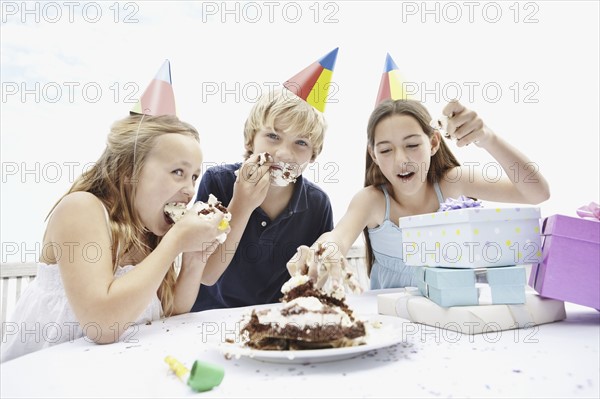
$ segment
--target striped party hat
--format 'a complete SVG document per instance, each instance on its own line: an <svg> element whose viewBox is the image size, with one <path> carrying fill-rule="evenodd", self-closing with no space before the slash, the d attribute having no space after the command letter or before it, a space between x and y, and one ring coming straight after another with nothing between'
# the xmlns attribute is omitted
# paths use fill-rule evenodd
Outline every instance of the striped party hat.
<svg viewBox="0 0 600 399"><path fill-rule="evenodd" d="M404 79L402 77L396 64L388 52L386 59L383 73L381 78L379 90L376 101L375 106L377 106L382 102L389 99L396 100L408 98L403 86Z"/></svg>
<svg viewBox="0 0 600 399"><path fill-rule="evenodd" d="M330 86L331 79L339 48L336 48L291 78L284 83L284 87L291 91L319 111L324 112L326 102Z"/></svg>
<svg viewBox="0 0 600 399"><path fill-rule="evenodd" d="M140 114L153 116L166 115L176 115L174 95L172 85L170 64L169 60L165 60L160 69L148 86L139 100L130 112L132 114Z"/></svg>

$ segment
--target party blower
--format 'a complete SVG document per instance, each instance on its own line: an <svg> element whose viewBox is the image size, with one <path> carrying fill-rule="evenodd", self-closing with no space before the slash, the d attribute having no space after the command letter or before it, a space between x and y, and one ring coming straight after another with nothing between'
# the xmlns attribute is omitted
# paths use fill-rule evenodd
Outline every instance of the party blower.
<svg viewBox="0 0 600 399"><path fill-rule="evenodd" d="M222 382L224 375L224 369L220 366L204 362L195 361L192 367L191 371L180 362L171 356L166 356L165 361L180 380L186 382L187 377L187 385L197 392L201 392L208 391L217 386Z"/></svg>

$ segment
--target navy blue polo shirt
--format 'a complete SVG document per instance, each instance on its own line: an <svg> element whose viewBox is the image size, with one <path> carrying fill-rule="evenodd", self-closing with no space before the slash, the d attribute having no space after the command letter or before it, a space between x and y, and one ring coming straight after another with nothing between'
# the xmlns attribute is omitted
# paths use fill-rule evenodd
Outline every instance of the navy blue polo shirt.
<svg viewBox="0 0 600 399"><path fill-rule="evenodd" d="M312 245L320 235L333 229L333 215L329 198L326 193L313 183L299 176L296 181L292 197L286 208L275 220L271 220L259 206L253 211L239 243L225 241L225 250L231 253L235 252L231 262L223 274L213 286L202 285L192 311L220 308L237 307L277 302L281 297L281 287L290 277L286 267L287 262L292 258L300 245ZM198 191L197 200L206 202L211 193L227 207L232 198L234 183L236 179L234 172L240 168L241 163L211 167L203 175Z"/></svg>

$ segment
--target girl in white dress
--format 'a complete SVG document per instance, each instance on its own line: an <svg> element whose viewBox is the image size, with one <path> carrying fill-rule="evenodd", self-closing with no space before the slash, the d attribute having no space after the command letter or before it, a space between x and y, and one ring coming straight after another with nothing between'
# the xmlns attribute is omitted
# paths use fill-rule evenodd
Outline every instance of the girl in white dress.
<svg viewBox="0 0 600 399"><path fill-rule="evenodd" d="M114 123L108 138L106 149L95 165L76 180L71 188L51 210L40 256L37 276L18 301L12 318L5 326L1 361L6 361L33 351L84 336L95 343L111 343L117 341L129 326L167 316L189 312L197 296L206 260L216 245L216 237L224 232L217 228L224 215L209 220L199 217L197 212L189 212L174 225L165 215L164 208L168 202L189 203L195 194L195 184L200 173L202 158L198 132L190 125L173 116L133 115ZM183 252L180 273L176 273L173 261Z"/></svg>

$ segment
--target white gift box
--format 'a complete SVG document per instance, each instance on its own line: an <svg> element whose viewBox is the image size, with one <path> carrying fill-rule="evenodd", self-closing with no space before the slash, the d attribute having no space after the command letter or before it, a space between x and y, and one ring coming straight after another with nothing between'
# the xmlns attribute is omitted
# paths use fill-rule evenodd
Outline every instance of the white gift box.
<svg viewBox="0 0 600 399"><path fill-rule="evenodd" d="M409 266L451 267L462 268L477 268L540 263L541 257L540 208L527 207L523 208L468 208L399 218L399 226L402 230L402 241L404 261Z"/></svg>
<svg viewBox="0 0 600 399"><path fill-rule="evenodd" d="M403 318L413 322L459 332L470 335L521 328L528 328L533 326L562 320L566 318L564 303L565 302L541 297L531 290L527 291L525 304L515 305L500 305L443 307L420 294L417 288L410 287L398 293L380 294L377 297L379 313Z"/></svg>

